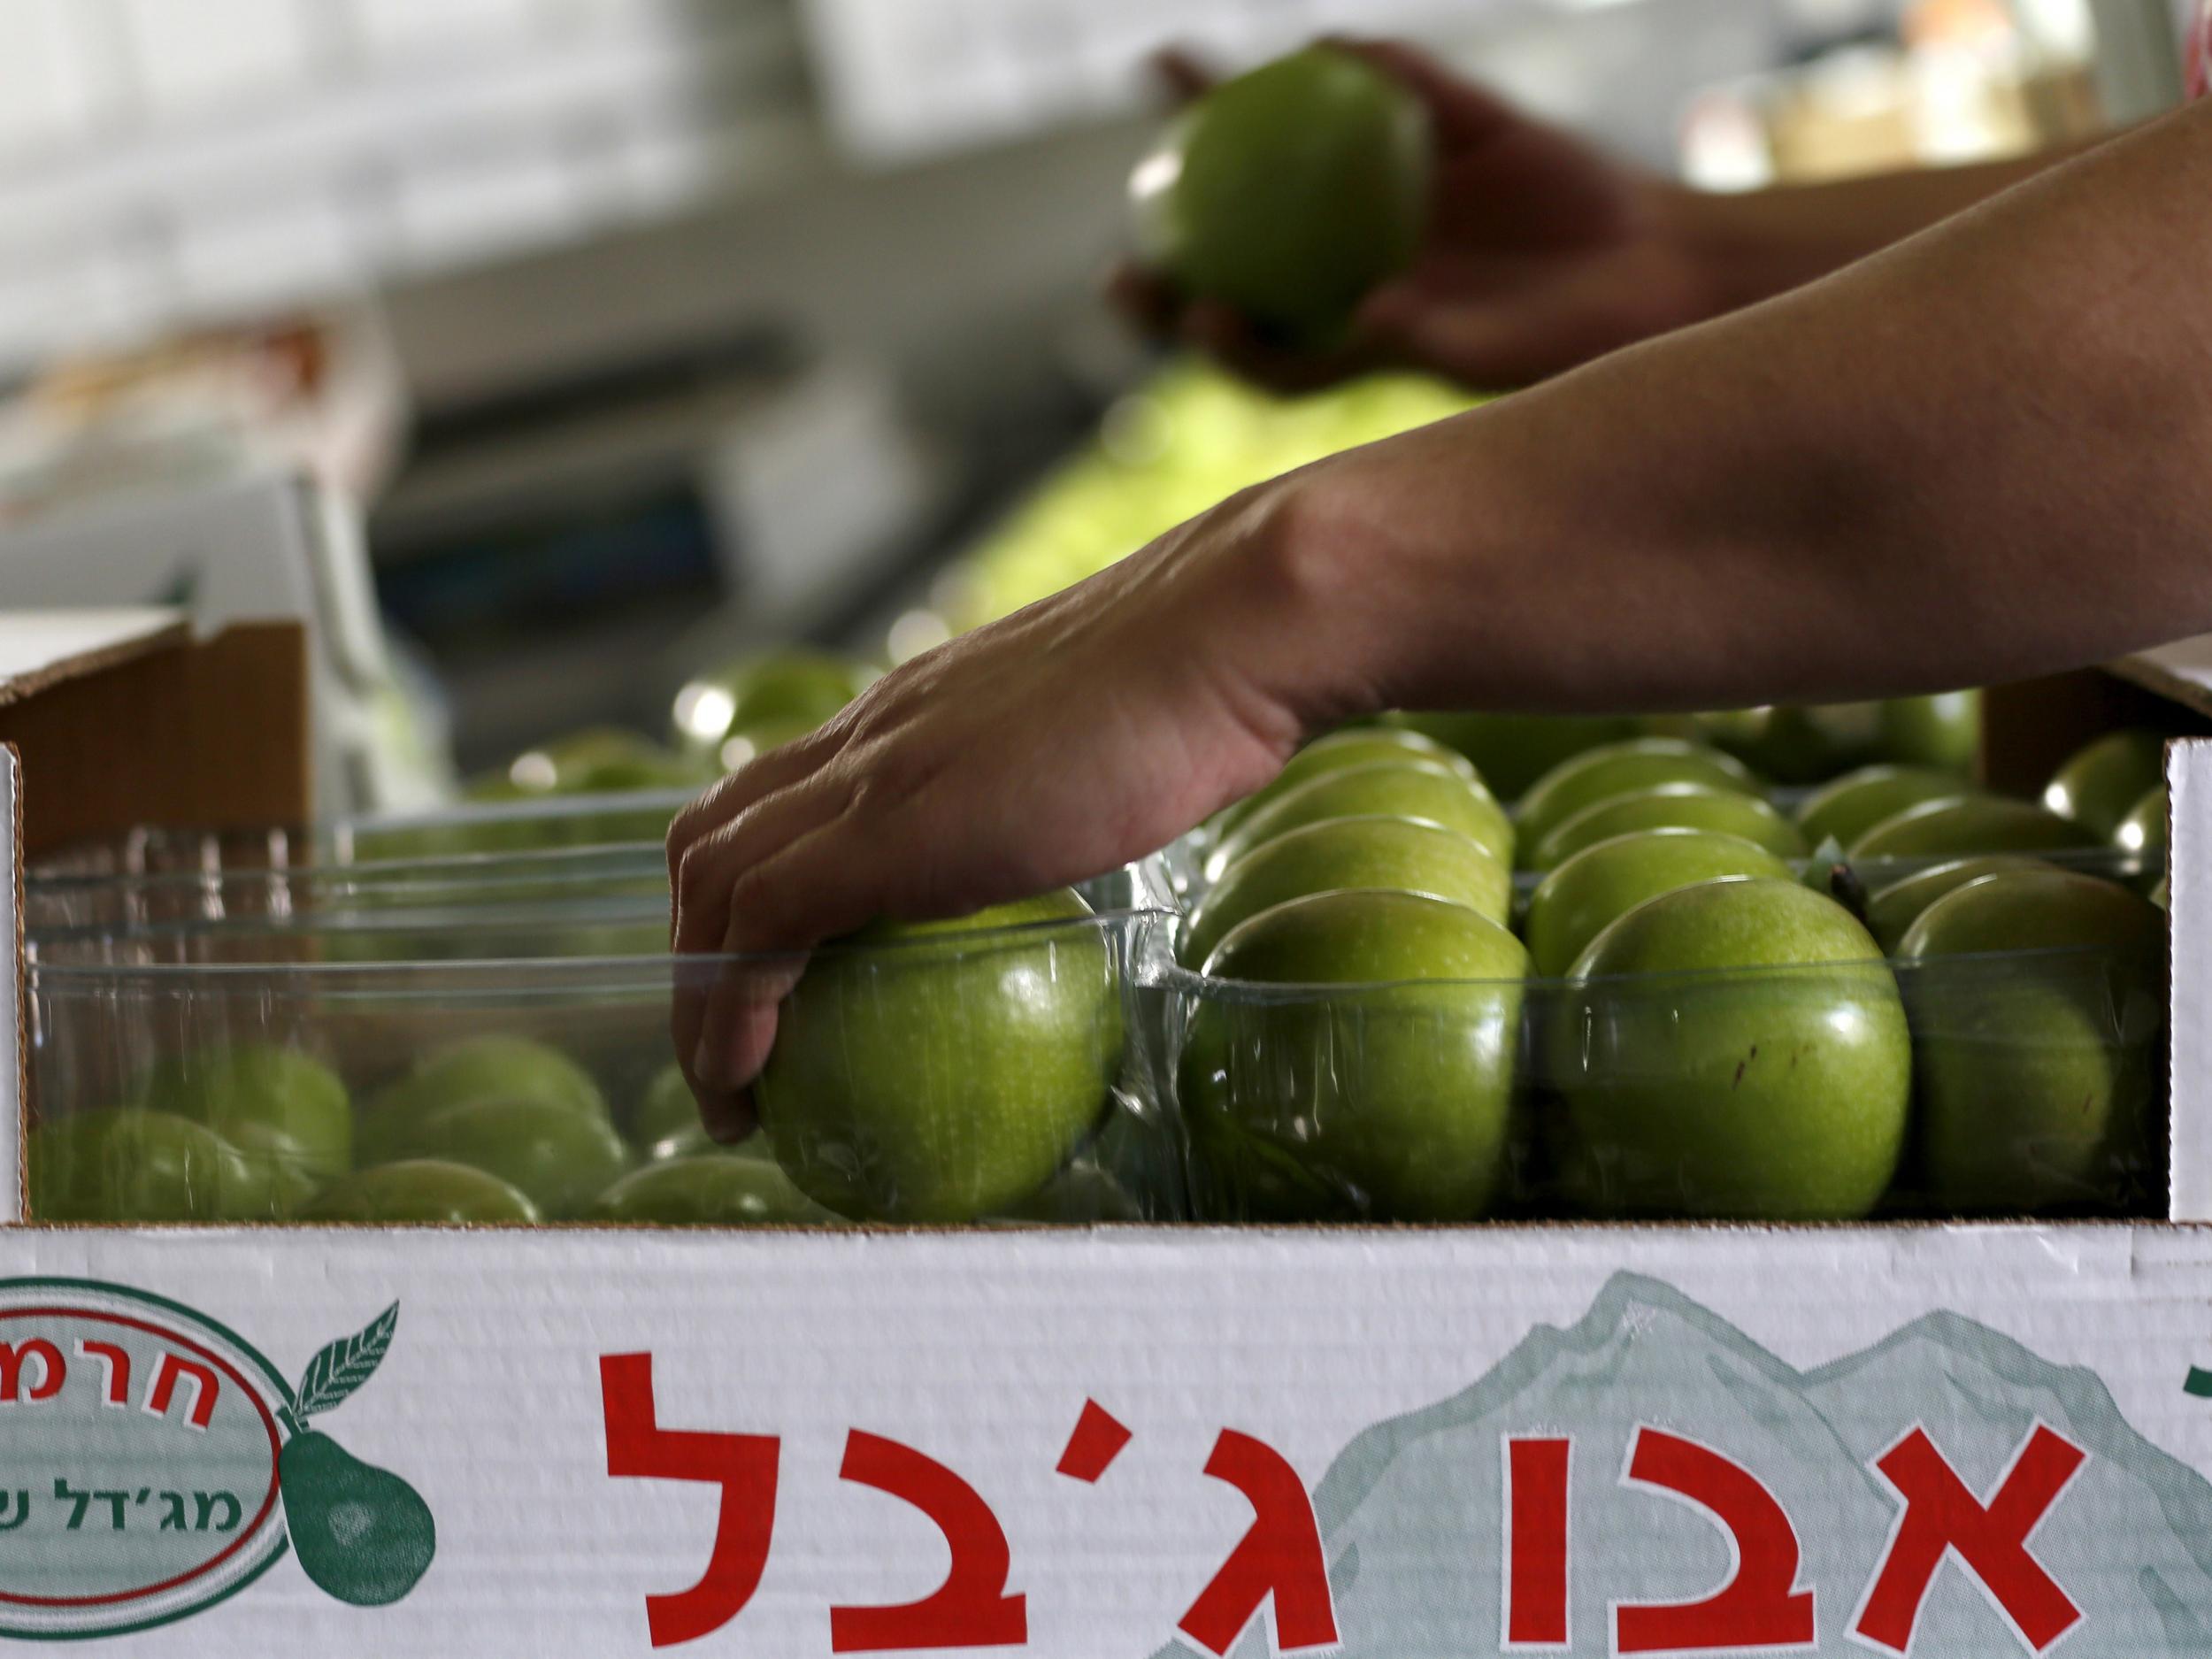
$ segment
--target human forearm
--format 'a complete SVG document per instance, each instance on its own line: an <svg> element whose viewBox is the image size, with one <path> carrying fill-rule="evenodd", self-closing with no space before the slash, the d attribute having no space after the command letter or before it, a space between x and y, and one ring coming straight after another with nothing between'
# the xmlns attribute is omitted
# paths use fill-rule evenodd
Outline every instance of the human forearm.
<svg viewBox="0 0 2212 1659"><path fill-rule="evenodd" d="M2212 540L2212 481L2198 461L2212 442L2212 316L2196 275L2212 257L2212 232L2187 207L2212 180L2212 116L2193 111L2118 143L1877 261L1768 305L1654 342L1446 426L1327 463L1294 481L1312 552L1299 564L1334 653L1311 682L1310 718L1378 703L1553 709L1692 706L1873 695L2026 674L2212 626L2212 583L2194 549Z"/></svg>
<svg viewBox="0 0 2212 1659"><path fill-rule="evenodd" d="M1816 184L1784 186L1738 194L1667 188L1660 194L1660 210L1701 281L1709 314L1717 315L1787 291L1883 250L2105 142L2103 138L1996 161L1947 167L1918 168Z"/></svg>

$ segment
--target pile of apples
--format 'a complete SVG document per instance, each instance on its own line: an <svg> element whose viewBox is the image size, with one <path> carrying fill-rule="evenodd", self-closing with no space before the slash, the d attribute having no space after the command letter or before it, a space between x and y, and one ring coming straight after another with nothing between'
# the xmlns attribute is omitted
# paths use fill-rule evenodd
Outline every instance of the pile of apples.
<svg viewBox="0 0 2212 1659"><path fill-rule="evenodd" d="M572 1057L523 1035L488 1034L435 1048L357 1105L336 1071L301 1050L264 1043L211 1048L148 1071L122 1106L66 1114L35 1130L28 1145L32 1215L46 1220L224 1221L488 1224L585 1219L818 1225L835 1219L804 1199L758 1146L728 1154L704 1138L687 1090L672 1068L618 1118L599 1083Z"/></svg>
<svg viewBox="0 0 2212 1659"><path fill-rule="evenodd" d="M1509 1213L1836 1221L1883 1213L2016 1215L2112 1210L2142 1189L2157 1153L2166 948L2163 914L2134 887L2079 866L2124 867L2163 839L2162 739L2116 733L2066 763L2039 803L1997 797L1939 767L1870 764L1780 809L1768 783L1721 748L1679 736L1613 736L1601 723L1414 718L1326 736L1302 751L1274 784L1220 816L1204 838L1203 892L1179 930L1187 1013L1177 1090L1193 1148L1199 1211L1251 1219L1453 1221ZM1509 816L1465 750L1436 741L1438 730L1524 772L1530 755L1578 747L1533 780Z"/></svg>
<svg viewBox="0 0 2212 1659"><path fill-rule="evenodd" d="M1325 392L1291 397L1273 396L1194 361L1173 365L1114 404L1087 449L1056 470L941 579L933 600L950 632L964 632L1082 581L1237 492L1333 453L1421 426L1477 406L1485 400L1440 380L1412 374L1373 375Z"/></svg>

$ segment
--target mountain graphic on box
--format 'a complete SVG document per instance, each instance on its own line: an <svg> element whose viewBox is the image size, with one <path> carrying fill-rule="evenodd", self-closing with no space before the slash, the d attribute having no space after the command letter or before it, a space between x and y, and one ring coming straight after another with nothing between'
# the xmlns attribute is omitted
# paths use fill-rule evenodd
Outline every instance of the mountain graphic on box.
<svg viewBox="0 0 2212 1659"><path fill-rule="evenodd" d="M1855 1658L1899 1648L1852 1634L1870 1587L1887 1562L1906 1504L1875 1463L1918 1428L1978 1502L1990 1501L2040 1429L2084 1455L2024 1540L2027 1551L2079 1613L2041 1648L2083 1659L2212 1655L2212 1484L2130 1429L2094 1373L2046 1363L2015 1341L1959 1315L1935 1311L1859 1354L1801 1372L1667 1284L1621 1273L1572 1328L1537 1327L1490 1372L1459 1395L1364 1430L1335 1459L1313 1495L1344 1659L1426 1659L1525 1650L1610 1659L1617 1606L1699 1601L1727 1584L1738 1565L1728 1535L1695 1505L1626 1479L1639 1432L1662 1432L1708 1448L1753 1474L1789 1518L1800 1554L1793 1587L1811 1594L1813 1640L1775 1650ZM1525 1436L1567 1440L1567 1637L1522 1648L1506 1646L1507 1441ZM2036 1649L1955 1553L1928 1579L1903 1651L1947 1659L2013 1659ZM1256 1618L1233 1649L1233 1659L1263 1659L1273 1651L1263 1619ZM1178 1642L1161 1659L1197 1653Z"/></svg>

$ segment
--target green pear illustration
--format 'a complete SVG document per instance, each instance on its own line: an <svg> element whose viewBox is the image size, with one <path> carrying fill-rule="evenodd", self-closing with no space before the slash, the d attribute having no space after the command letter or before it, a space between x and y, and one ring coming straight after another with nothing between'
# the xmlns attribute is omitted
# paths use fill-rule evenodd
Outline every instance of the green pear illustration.
<svg viewBox="0 0 2212 1659"><path fill-rule="evenodd" d="M311 1416L328 1411L351 1395L380 1363L396 1331L398 1307L396 1302L360 1333L329 1344L311 1363L299 1385L291 1432L279 1458L279 1479L291 1543L308 1578L333 1598L357 1606L382 1606L404 1598L427 1570L435 1551L435 1522L424 1499L401 1477L354 1457L326 1434L308 1427Z"/></svg>

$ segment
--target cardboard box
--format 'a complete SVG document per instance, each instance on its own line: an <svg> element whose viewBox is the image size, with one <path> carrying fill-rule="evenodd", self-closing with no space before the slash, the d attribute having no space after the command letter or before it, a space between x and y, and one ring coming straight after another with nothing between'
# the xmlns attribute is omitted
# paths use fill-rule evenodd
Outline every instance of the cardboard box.
<svg viewBox="0 0 2212 1659"><path fill-rule="evenodd" d="M0 1639L83 1640L93 1654L353 1656L1021 1652L1049 1655L1663 1654L2205 1655L2212 1636L2212 1232L2152 1225L1611 1227L774 1233L10 1227L0 1246ZM2174 755L2177 1009L2202 999L2208 901L2190 876L2212 837L2212 743L2183 743ZM76 644L22 704L188 645L158 625L100 649ZM2186 1018L2177 1018L2177 1202L2211 1111ZM0 772L0 810L38 800L37 749Z"/></svg>

